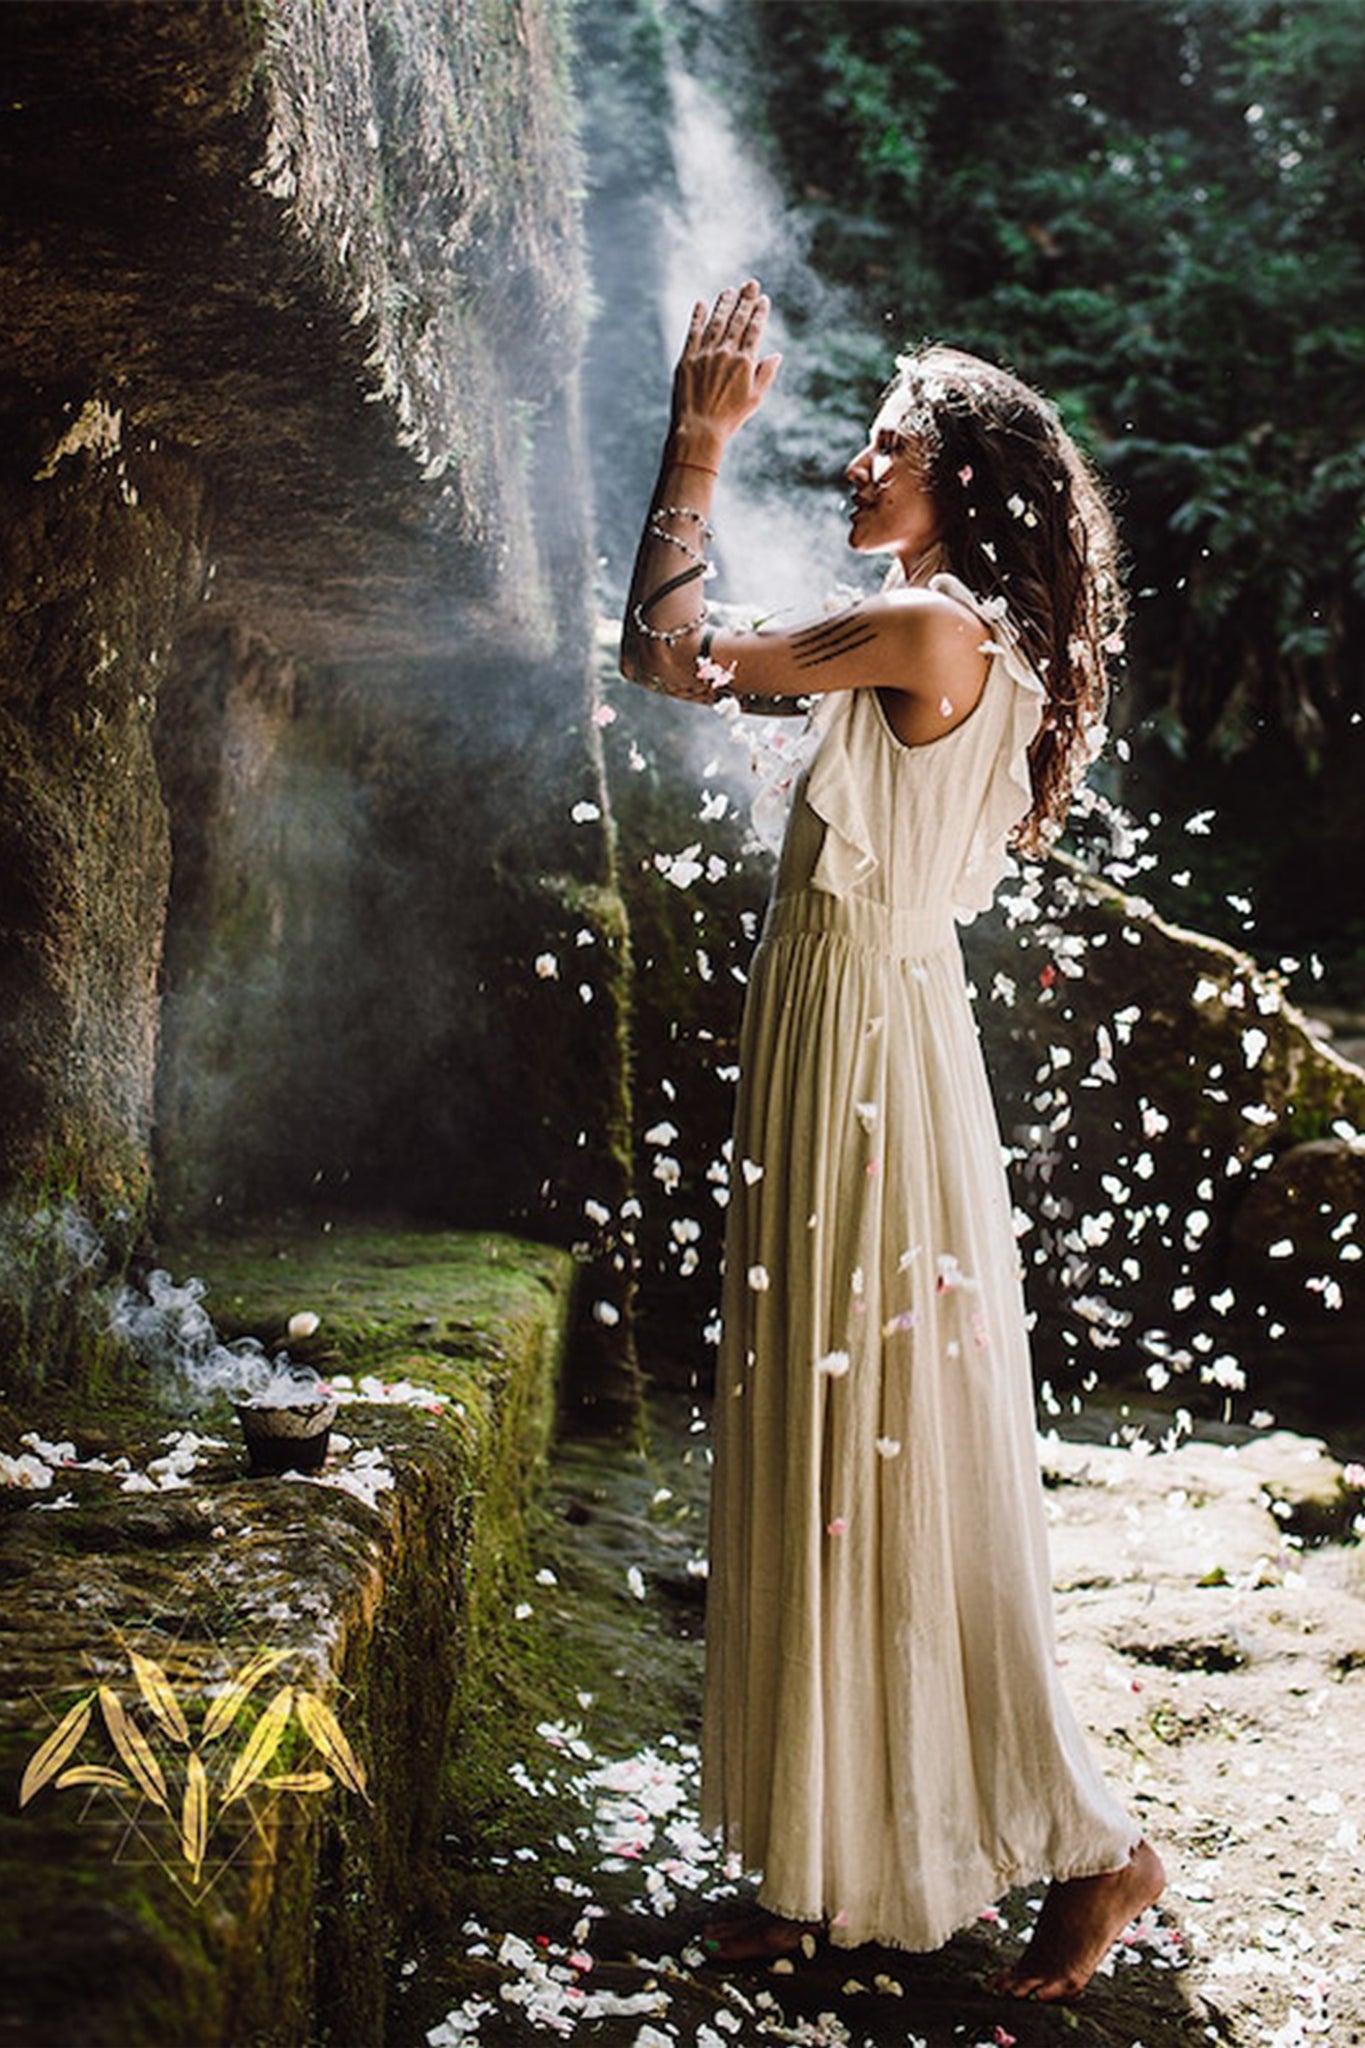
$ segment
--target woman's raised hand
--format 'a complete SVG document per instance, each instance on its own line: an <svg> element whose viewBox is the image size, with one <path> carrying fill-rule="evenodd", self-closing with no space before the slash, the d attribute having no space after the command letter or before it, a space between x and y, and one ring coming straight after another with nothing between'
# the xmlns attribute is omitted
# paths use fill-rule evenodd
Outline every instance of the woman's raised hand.
<svg viewBox="0 0 1365 2048"><path fill-rule="evenodd" d="M656 490L637 552L623 622L621 668L627 677L681 698L709 702L727 688L735 671L711 660L714 630L709 628L701 584L711 567L705 553L714 480L726 442L761 404L779 367L780 355L758 355L770 305L755 279L721 291L709 313L703 301L696 304L674 376L672 418Z"/></svg>
<svg viewBox="0 0 1365 2048"><path fill-rule="evenodd" d="M770 305L754 278L737 288L722 289L709 313L703 301L695 303L684 347L675 370L673 388L673 433L684 442L699 441L718 449L757 410L772 383L782 359L779 353L760 358L758 352Z"/></svg>

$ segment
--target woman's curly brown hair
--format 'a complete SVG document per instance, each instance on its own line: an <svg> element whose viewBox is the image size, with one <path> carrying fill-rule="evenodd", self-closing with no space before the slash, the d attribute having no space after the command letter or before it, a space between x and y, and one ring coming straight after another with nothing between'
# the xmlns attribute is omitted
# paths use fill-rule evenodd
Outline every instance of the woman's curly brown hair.
<svg viewBox="0 0 1365 2048"><path fill-rule="evenodd" d="M896 377L883 395L882 406L903 437L919 446L926 464L925 480L937 512L940 543L948 567L978 596L1003 596L1025 652L1046 687L1047 702L1042 725L1028 752L1034 803L1013 836L1018 847L1038 853L1061 831L1071 800L1093 753L1108 699L1107 655L1119 651L1125 614L1115 525L1098 481L1051 405L1010 372L956 349L933 345L898 359Z"/></svg>

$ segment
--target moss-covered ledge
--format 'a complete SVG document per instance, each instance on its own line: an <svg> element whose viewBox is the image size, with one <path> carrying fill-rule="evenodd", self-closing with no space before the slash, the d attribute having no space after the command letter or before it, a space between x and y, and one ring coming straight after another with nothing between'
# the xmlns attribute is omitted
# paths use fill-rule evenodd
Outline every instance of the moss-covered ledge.
<svg viewBox="0 0 1365 2048"><path fill-rule="evenodd" d="M234 1421L225 1412L193 1424L222 1443L189 1447L196 1463L164 1488L166 1436L185 1419L143 1407L21 1415L0 1405L0 1452L42 1460L21 1437L73 1441L78 1460L126 1458L131 1471L60 1467L45 1488L0 1487L0 1784L0 2040L120 2048L323 2048L383 2043L385 1968L427 1868L453 1697L477 1681L478 1605L514 1579L523 1544L523 1508L550 1434L573 1285L568 1255L508 1237L312 1227L176 1247L165 1263L178 1277L198 1273L219 1329L276 1338L296 1314L320 1318L304 1348L336 1375L417 1384L445 1398L429 1406L358 1399L342 1409L327 1474L389 1475L372 1497L298 1479L249 1479ZM24 1766L64 1715L101 1685L114 1693L161 1762L174 1822L144 1797L49 1782L16 1811ZM283 1684L329 1705L361 1762L369 1791L252 1792L223 1808L229 1772ZM199 1885L185 1860L179 1827L191 1748L204 1753L210 1835ZM205 1737L204 1711L252 1655L286 1651L219 1738ZM157 1662L182 1705L190 1740L178 1743L137 1691L129 1650ZM124 1769L98 1704L66 1765ZM328 1763L296 1711L270 1770L303 1773Z"/></svg>

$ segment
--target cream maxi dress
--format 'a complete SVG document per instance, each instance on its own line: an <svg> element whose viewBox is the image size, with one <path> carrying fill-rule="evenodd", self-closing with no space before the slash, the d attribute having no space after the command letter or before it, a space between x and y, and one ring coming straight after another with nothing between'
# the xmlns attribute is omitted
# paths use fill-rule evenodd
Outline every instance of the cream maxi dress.
<svg viewBox="0 0 1365 2048"><path fill-rule="evenodd" d="M1105 1787L1059 1684L1028 1350L1010 1196L954 924L987 907L1006 863L1006 834L1030 807L1026 750L1039 725L1044 695L1000 605L941 575L932 582L981 617L991 666L977 708L940 741L910 748L896 738L873 688L827 698L820 747L798 785L762 939L752 964L743 1030L716 1400L703 1754L703 1817L762 1879L761 1903L784 1917L828 1920L833 1941L933 1949L1013 1883L1120 1867L1139 1834Z"/></svg>

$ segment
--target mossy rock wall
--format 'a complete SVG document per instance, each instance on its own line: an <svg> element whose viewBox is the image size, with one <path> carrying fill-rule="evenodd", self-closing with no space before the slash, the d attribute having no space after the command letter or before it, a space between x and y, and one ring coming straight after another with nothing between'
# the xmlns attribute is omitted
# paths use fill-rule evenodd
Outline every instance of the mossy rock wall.
<svg viewBox="0 0 1365 2048"><path fill-rule="evenodd" d="M177 1249L209 1282L208 1300L223 1326L277 1342L290 1315L304 1305L322 1318L312 1353L336 1373L415 1385L443 1397L437 1409L360 1399L342 1409L327 1473L388 1475L371 1497L293 1478L250 1479L232 1416L194 1417L202 1442L190 1470L160 1488L161 1431L144 1410L51 1405L43 1432L72 1440L80 1459L126 1457L147 1490L127 1493L120 1470L59 1469L45 1491L4 1490L0 1534L7 1590L0 1649L0 2041L81 2043L83 2048L160 2048L192 2040L208 2048L346 2048L385 2041L388 1978L407 1917L422 1894L440 1816L439 1783L454 1698L478 1682L479 1608L516 1585L528 1491L548 1442L569 1314L572 1266L566 1255L507 1238L302 1231ZM100 1685L120 1702L161 1768L171 1810L103 1787L40 1785L19 1813L15 1796L29 1760L63 1715ZM365 1775L367 1798L338 1780L326 1792L270 1792L262 1783L230 1801L231 1773L282 1682L330 1707ZM207 1766L209 1838L199 1878L186 1861L179 1826L191 1750ZM206 1733L205 1713L255 1654L284 1653L221 1735ZM130 1651L156 1662L181 1704L189 1739L175 1739L134 1681ZM127 1772L97 1703L66 1764ZM295 1710L269 1771L313 1771L329 1762ZM14 1450L12 1417L0 1413L5 1448Z"/></svg>
<svg viewBox="0 0 1365 2048"><path fill-rule="evenodd" d="M9 1359L71 1344L100 1265L92 1244L127 1249L146 1201L157 1021L157 986L170 859L168 822L153 759L152 724L179 614L202 566L201 488L190 466L127 431L119 409L90 405L73 418L42 397L0 388L0 579L7 597L0 611L0 1306L0 1348Z"/></svg>
<svg viewBox="0 0 1365 2048"><path fill-rule="evenodd" d="M560 0L413 0L157 6L93 0L6 10L7 110L0 141L0 398L6 603L0 610L0 993L0 1197L8 1201L0 1310L14 1384L89 1372L93 1340L71 1307L100 1265L65 1257L67 1238L104 1242L104 1271L116 1271L147 1210L154 1112L164 1220L263 1212L299 1198L573 1232L585 1187L624 1188L623 930L591 714L589 497L576 392L584 297L565 9ZM586 928L598 951L559 989L530 985L538 955L568 951Z"/></svg>

